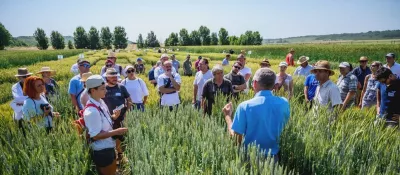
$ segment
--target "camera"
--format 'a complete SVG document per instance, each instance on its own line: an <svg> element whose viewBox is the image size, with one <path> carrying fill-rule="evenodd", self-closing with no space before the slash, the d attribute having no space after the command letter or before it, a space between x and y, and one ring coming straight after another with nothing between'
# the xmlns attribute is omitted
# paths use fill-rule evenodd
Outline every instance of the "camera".
<svg viewBox="0 0 400 175"><path fill-rule="evenodd" d="M50 105L48 104L40 104L40 108L42 111L47 110L51 109L50 108ZM51 112L48 114L52 117L53 117Z"/></svg>

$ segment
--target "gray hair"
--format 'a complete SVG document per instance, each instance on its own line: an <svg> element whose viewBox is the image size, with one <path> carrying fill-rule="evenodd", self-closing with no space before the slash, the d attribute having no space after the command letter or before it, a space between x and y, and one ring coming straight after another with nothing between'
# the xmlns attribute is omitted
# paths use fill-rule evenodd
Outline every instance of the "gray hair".
<svg viewBox="0 0 400 175"><path fill-rule="evenodd" d="M212 70L212 74L214 74L219 71L222 71L223 73L223 67L221 65L217 64L218 65L213 66Z"/></svg>
<svg viewBox="0 0 400 175"><path fill-rule="evenodd" d="M168 57L169 58L168 54L162 54L160 58L161 59L165 57Z"/></svg>
<svg viewBox="0 0 400 175"><path fill-rule="evenodd" d="M276 76L274 72L274 71L269 68L259 68L255 73L253 80L257 81L257 84L263 89L272 89L272 88L275 84Z"/></svg>

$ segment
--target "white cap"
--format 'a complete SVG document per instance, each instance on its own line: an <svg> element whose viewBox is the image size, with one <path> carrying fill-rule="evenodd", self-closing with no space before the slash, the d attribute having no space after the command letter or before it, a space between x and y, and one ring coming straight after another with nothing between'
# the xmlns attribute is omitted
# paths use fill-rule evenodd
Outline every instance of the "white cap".
<svg viewBox="0 0 400 175"><path fill-rule="evenodd" d="M285 62L280 62L279 67L285 66L286 67L289 65Z"/></svg>
<svg viewBox="0 0 400 175"><path fill-rule="evenodd" d="M350 64L347 62L343 62L339 64L340 69L341 68L350 67Z"/></svg>
<svg viewBox="0 0 400 175"><path fill-rule="evenodd" d="M88 89L98 87L104 84L105 84L103 77L99 75L93 75L89 77L88 77L86 81L86 88Z"/></svg>
<svg viewBox="0 0 400 175"><path fill-rule="evenodd" d="M126 66L126 68L124 70L124 72L126 72L130 69L135 69L134 66L130 65Z"/></svg>

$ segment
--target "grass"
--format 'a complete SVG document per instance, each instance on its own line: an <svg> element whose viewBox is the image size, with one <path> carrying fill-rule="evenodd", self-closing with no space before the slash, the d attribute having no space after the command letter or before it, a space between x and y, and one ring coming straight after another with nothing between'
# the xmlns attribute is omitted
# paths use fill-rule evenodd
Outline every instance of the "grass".
<svg viewBox="0 0 400 175"><path fill-rule="evenodd" d="M201 113L191 108L193 85L194 77L188 77L182 76L183 85L180 94L183 102L176 114L160 110L157 104L159 98L156 89L146 81L150 94L145 113L132 112L127 115L126 124L129 129L126 142L127 146L126 155L130 161L123 168L122 174L269 174L273 166L269 164L269 160L262 160L260 164L256 163L257 151L253 147L249 153L250 160L245 162L244 152L233 145L233 140L226 134L226 126L221 110L224 104L224 99L217 100L211 117L203 118ZM337 120L330 123L328 119L331 114L325 109L307 112L302 99L303 80L295 78L295 97L290 100L291 112L291 117L282 135L280 143L282 155L280 165L275 168L275 174L299 173L304 174L396 174L400 173L399 135L397 130L384 128L382 123L374 124L375 114L374 109L362 111L356 108L352 108L339 115ZM50 61L44 62L27 67L32 71L38 70L45 65L57 70L57 79L61 87L61 95L51 99L51 103L62 116L56 123L54 134L46 135L43 129L32 126L31 132L24 138L11 118L11 110L8 102L1 104L0 108L3 116L0 120L0 162L0 174L79 174L92 173L91 162L88 156L88 149L75 132L70 123L75 118L67 92L68 81L72 76L69 72L69 68L75 61L76 57L72 56L60 61ZM160 54L149 51L125 51L118 54L118 63L124 66L133 63L137 57L143 57L146 63L146 70L150 69L149 63L158 60ZM92 72L98 73L105 60L106 51L86 52L85 56L95 65L91 68ZM219 58L222 53L192 53L192 59L200 55L212 58L210 67L221 62ZM258 67L258 60L250 57L247 64L254 73ZM1 80L2 84L9 83L3 87L11 89L10 85L17 80L10 75L7 79ZM182 64L186 53L181 51L175 53ZM0 70L2 74L15 74L15 69ZM273 59L272 68L277 72L279 60ZM241 95L241 101L252 98L254 92L250 91L249 96ZM336 68L336 75L332 77L333 82L337 80L338 72ZM287 72L292 73L295 68L289 67ZM143 80L147 80L146 75L139 75ZM7 96L5 91L0 97ZM224 71L228 72L230 68L226 67ZM238 104L234 101L234 108Z"/></svg>

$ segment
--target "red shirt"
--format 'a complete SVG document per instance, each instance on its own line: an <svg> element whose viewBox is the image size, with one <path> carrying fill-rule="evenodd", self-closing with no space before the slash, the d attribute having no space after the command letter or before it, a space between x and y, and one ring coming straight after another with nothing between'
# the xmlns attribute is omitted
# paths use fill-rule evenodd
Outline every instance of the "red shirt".
<svg viewBox="0 0 400 175"><path fill-rule="evenodd" d="M195 67L197 71L200 71L199 64L200 60L197 60L195 63Z"/></svg>
<svg viewBox="0 0 400 175"><path fill-rule="evenodd" d="M294 61L295 60L291 58L293 57L293 54L289 53L288 53L286 57L286 62L288 65L289 66L295 66ZM290 63L290 59L292 59L292 60Z"/></svg>

